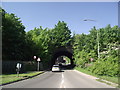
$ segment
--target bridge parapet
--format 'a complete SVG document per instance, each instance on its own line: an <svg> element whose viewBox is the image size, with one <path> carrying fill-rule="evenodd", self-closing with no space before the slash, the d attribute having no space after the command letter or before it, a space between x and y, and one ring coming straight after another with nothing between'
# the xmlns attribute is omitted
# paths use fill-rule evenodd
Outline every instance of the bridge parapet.
<svg viewBox="0 0 120 90"><path fill-rule="evenodd" d="M64 51L67 52L72 53L73 55L73 51L72 46L67 46L65 47L60 47L55 50L54 53L61 52L63 51L64 53Z"/></svg>

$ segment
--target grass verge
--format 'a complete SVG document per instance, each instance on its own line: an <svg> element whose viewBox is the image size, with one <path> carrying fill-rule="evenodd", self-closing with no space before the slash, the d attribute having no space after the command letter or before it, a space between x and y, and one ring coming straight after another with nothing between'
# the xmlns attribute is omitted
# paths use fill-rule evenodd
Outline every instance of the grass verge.
<svg viewBox="0 0 120 90"><path fill-rule="evenodd" d="M2 82L0 82L0 85L8 84L9 83L18 81L23 80L29 78L31 78L38 75L44 73L42 72L27 72L29 73L25 73L19 74L19 76L16 74L6 74L0 75L0 77L2 80Z"/></svg>
<svg viewBox="0 0 120 90"><path fill-rule="evenodd" d="M118 79L118 77L114 77L106 76L100 76L93 73L85 69L77 67L75 67L75 69L81 72L94 76L100 79L97 81L101 81L102 83L102 79L103 80L109 81L116 84L119 84Z"/></svg>

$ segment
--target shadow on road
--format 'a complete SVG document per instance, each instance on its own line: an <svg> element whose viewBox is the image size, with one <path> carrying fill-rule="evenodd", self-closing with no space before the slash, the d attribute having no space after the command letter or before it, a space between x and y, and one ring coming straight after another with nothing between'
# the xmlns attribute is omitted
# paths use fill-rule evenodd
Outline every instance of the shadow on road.
<svg viewBox="0 0 120 90"><path fill-rule="evenodd" d="M51 71L57 73L66 72L62 70L60 71Z"/></svg>
<svg viewBox="0 0 120 90"><path fill-rule="evenodd" d="M73 70L75 66L76 65L62 65L61 68L63 70Z"/></svg>

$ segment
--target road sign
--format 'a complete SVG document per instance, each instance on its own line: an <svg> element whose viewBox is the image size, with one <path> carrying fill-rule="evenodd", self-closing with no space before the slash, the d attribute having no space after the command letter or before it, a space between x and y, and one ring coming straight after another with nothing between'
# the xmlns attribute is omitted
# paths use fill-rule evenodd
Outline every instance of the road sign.
<svg viewBox="0 0 120 90"><path fill-rule="evenodd" d="M17 74L19 78L19 72L22 65L23 64L17 63L17 67L16 65L17 69L16 68Z"/></svg>
<svg viewBox="0 0 120 90"><path fill-rule="evenodd" d="M34 60L35 59L38 57L34 56Z"/></svg>
<svg viewBox="0 0 120 90"><path fill-rule="evenodd" d="M90 58L91 63L94 59L92 58Z"/></svg>
<svg viewBox="0 0 120 90"><path fill-rule="evenodd" d="M40 58L38 58L37 60L39 63L40 59Z"/></svg>
<svg viewBox="0 0 120 90"><path fill-rule="evenodd" d="M19 63L18 62L16 67L19 69L20 69L22 65Z"/></svg>

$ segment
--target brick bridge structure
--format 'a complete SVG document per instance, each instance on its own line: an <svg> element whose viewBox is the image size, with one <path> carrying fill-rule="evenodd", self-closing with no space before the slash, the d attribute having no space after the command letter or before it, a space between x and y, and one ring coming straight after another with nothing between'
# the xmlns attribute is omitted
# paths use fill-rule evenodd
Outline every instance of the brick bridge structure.
<svg viewBox="0 0 120 90"><path fill-rule="evenodd" d="M73 55L73 51L72 46L67 46L65 47L60 47L55 50L54 50L51 61L52 62L51 65L54 65L56 60L59 56L65 56L69 58L71 63L70 66L71 67L75 66L74 65L73 59L74 61Z"/></svg>

